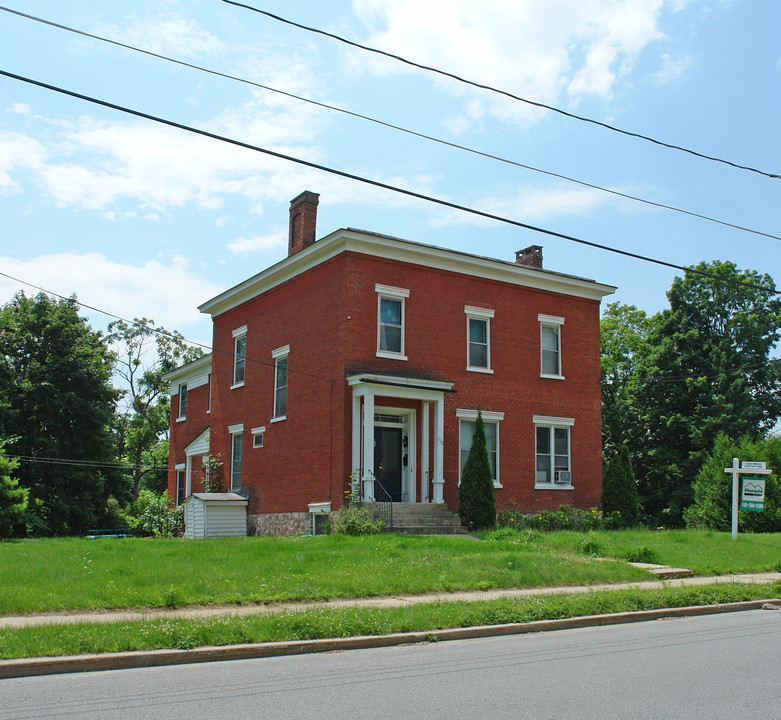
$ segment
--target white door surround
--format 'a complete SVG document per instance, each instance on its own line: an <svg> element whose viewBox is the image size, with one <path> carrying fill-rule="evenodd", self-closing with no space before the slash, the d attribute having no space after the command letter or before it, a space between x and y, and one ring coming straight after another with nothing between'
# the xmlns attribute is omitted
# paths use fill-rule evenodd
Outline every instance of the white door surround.
<svg viewBox="0 0 781 720"><path fill-rule="evenodd" d="M352 374L346 379L353 391L352 456L353 477L360 479L363 484L363 494L366 499L373 499L374 489L374 429L377 415L394 416L403 420L402 426L408 423L408 461L406 490L410 502L418 501L417 487L422 487L420 502L444 503L443 485L444 429L444 394L452 390L453 382L430 380L370 372ZM422 473L418 472L416 465L417 412L410 408L375 406L375 400L377 396L396 398L421 402L421 463ZM434 448L429 447L429 415L432 404L434 409ZM432 498L427 497L428 487L426 472L433 459Z"/></svg>

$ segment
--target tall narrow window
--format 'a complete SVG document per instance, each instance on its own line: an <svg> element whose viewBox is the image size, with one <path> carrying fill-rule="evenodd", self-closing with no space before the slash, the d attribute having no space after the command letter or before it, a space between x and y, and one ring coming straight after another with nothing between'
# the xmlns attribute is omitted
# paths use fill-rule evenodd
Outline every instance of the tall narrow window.
<svg viewBox="0 0 781 720"><path fill-rule="evenodd" d="M467 317L467 370L479 372L491 372L490 331L490 320L494 315L494 311L490 309L470 306L465 306L464 310Z"/></svg>
<svg viewBox="0 0 781 720"><path fill-rule="evenodd" d="M495 487L501 487L499 479L499 425L504 416L503 412L486 412L482 413L483 422L486 439L486 447L491 467L493 483ZM477 415L477 410L457 409L456 414L459 419L459 484L461 475L472 445Z"/></svg>
<svg viewBox="0 0 781 720"><path fill-rule="evenodd" d="M272 352L272 357L275 361L274 409L273 420L281 420L286 418L287 412L288 367L288 362L289 346L285 346Z"/></svg>
<svg viewBox="0 0 781 720"><path fill-rule="evenodd" d="M567 418L550 418L535 416L535 446L536 452L535 487L546 487L572 488L572 479L570 454L570 430L574 420Z"/></svg>
<svg viewBox="0 0 781 720"><path fill-rule="evenodd" d="M376 284L375 289L378 294L378 334L377 355L381 357L387 357L407 360L404 355L405 347L404 329L405 319L405 300L409 295L409 290Z"/></svg>
<svg viewBox="0 0 781 720"><path fill-rule="evenodd" d="M540 314L538 318L540 322L541 371L541 375L545 377L562 378L561 347L561 327L564 322L563 318Z"/></svg>
<svg viewBox="0 0 781 720"><path fill-rule="evenodd" d="M233 492L240 492L242 484L242 455L243 433L243 426L235 426L229 429L231 436L231 461L230 490Z"/></svg>
<svg viewBox="0 0 781 720"><path fill-rule="evenodd" d="M247 328L245 326L233 331L234 341L234 360L233 387L243 386L245 379L246 347L246 336Z"/></svg>
<svg viewBox="0 0 781 720"><path fill-rule="evenodd" d="M185 498L186 470L177 466L176 471L176 505L181 505Z"/></svg>
<svg viewBox="0 0 781 720"><path fill-rule="evenodd" d="M182 420L186 419L187 407L187 395L188 391L186 382L179 385L179 400L178 419Z"/></svg>

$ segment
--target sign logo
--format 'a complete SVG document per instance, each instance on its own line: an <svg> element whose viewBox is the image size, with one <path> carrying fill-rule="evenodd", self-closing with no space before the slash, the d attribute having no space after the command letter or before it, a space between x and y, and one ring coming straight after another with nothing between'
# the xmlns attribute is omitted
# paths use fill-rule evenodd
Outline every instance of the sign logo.
<svg viewBox="0 0 781 720"><path fill-rule="evenodd" d="M758 511L764 510L765 482L764 478L754 477L744 477L742 480L742 490L740 508L745 510Z"/></svg>

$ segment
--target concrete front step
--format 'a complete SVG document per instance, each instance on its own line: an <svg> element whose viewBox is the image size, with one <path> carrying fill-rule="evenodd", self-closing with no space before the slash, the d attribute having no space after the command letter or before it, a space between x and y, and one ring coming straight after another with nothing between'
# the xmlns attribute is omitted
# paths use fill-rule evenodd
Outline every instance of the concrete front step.
<svg viewBox="0 0 781 720"><path fill-rule="evenodd" d="M406 534L466 534L467 530L461 525L459 517L443 503L393 503L393 528L387 528L388 531ZM364 506L378 516L373 505L365 502Z"/></svg>

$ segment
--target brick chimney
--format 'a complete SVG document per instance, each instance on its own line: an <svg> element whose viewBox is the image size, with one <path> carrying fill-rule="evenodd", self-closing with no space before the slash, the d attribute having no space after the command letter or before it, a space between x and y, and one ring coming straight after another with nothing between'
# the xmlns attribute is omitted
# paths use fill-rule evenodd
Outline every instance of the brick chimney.
<svg viewBox="0 0 781 720"><path fill-rule="evenodd" d="M313 244L316 238L316 230L317 208L319 201L319 194L308 191L304 191L290 202L289 243L288 257Z"/></svg>
<svg viewBox="0 0 781 720"><path fill-rule="evenodd" d="M516 252L516 258L515 262L518 264L537 269L543 269L543 263L542 246L533 245Z"/></svg>

